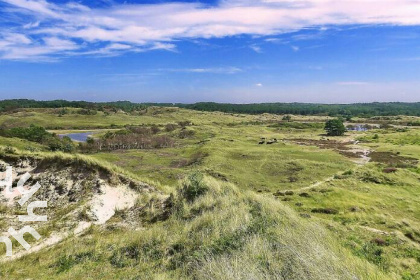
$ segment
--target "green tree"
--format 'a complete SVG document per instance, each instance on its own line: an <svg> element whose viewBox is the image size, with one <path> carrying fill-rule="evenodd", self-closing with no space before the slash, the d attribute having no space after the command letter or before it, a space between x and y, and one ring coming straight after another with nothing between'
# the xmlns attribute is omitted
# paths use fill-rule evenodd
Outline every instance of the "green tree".
<svg viewBox="0 0 420 280"><path fill-rule="evenodd" d="M340 119L334 119L332 120L328 120L325 125L325 129L327 133L328 136L343 136L346 131L346 129L342 120Z"/></svg>

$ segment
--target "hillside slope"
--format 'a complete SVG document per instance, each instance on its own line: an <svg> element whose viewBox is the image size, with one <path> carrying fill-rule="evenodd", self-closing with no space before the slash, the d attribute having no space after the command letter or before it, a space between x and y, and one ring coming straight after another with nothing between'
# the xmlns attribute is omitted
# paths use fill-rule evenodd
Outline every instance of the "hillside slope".
<svg viewBox="0 0 420 280"><path fill-rule="evenodd" d="M0 276L5 279L202 279L387 279L388 277L366 262L355 257L338 245L337 241L314 220L310 221L299 216L292 210L276 199L248 191L240 191L232 184L193 173L180 182L176 192L167 196L148 184L138 182L109 169L84 161L80 158L68 158L54 157L37 159L18 156L8 156L4 161L17 167L20 174L27 169L46 187L46 191L39 193L37 198L50 200L51 206L46 211L50 215L48 225L38 228L44 240L58 235L62 238L53 243L38 247L39 250L12 260L5 260L0 269ZM134 203L127 203L115 211L115 204L95 203L99 196L118 189L135 195ZM5 206L8 202L2 199L2 210L1 231L5 231L12 223L14 212ZM94 210L99 205L105 205L112 214L103 219ZM113 201L119 199L115 195Z"/></svg>

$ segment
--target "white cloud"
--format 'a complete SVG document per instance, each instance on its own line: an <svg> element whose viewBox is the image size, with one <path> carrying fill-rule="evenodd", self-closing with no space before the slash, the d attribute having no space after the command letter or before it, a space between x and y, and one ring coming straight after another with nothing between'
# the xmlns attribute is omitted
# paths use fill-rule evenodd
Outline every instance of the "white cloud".
<svg viewBox="0 0 420 280"><path fill-rule="evenodd" d="M250 48L257 53L262 53L263 52L261 48L262 47L260 47L256 45L251 45Z"/></svg>
<svg viewBox="0 0 420 280"><path fill-rule="evenodd" d="M79 43L81 52L73 52L73 55L102 50L104 44L125 44L133 47L125 50L140 51L159 49L175 50L175 40L246 35L269 36L310 27L319 27L322 31L327 25L368 24L420 25L420 0L354 0L350 1L322 0L224 0L214 7L196 3L121 4L111 4L107 7L91 8L78 3L56 4L42 0L0 0L7 4L3 12L13 14L13 20L20 16L23 23L20 28L14 28L13 32L29 38L39 36L41 39L33 41L32 48L45 48L44 55L50 55L46 50L51 49L51 56L56 54L55 50L38 43L45 37L56 37ZM0 38L5 36L1 33L10 31L0 31ZM9 58L3 54L1 58ZM117 47L116 52L122 52ZM28 24L28 20L34 22ZM254 50L258 50L257 45Z"/></svg>
<svg viewBox="0 0 420 280"><path fill-rule="evenodd" d="M27 37L21 34L12 34L14 35L5 36L3 40L0 40L0 57L4 59L17 60L22 60L22 59L34 61L49 61L56 60L56 58L49 57L50 55L59 54L64 54L65 52L75 50L81 48L74 42L66 39L62 39L54 37L49 37L43 38L42 42L34 42Z"/></svg>
<svg viewBox="0 0 420 280"><path fill-rule="evenodd" d="M264 86L261 84L263 83L258 83L256 84L255 85L255 86L260 87Z"/></svg>
<svg viewBox="0 0 420 280"><path fill-rule="evenodd" d="M292 45L291 47L294 52L297 52L301 49L297 46Z"/></svg>

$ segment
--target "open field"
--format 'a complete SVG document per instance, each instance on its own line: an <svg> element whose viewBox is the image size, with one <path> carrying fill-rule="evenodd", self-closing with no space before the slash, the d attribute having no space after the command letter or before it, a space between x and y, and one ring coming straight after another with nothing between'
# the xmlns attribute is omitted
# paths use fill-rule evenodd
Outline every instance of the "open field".
<svg viewBox="0 0 420 280"><path fill-rule="evenodd" d="M418 118L402 117L386 120L354 118L353 123L382 125L384 127L361 132L347 132L343 137L327 137L323 128L325 121L332 118L321 116L292 116L292 121L283 121L283 116L270 114L250 115L213 112L200 112L176 108L151 108L143 112L131 113L119 112L105 116L103 112L88 116L78 114L76 109L69 108L69 113L58 117L56 109L23 109L13 113L0 115L0 125L5 128L35 125L42 126L57 134L102 129L95 137L104 137L107 131L114 134L131 126L158 127L156 135L170 137L174 141L170 147L135 149L97 150L86 153L82 158L105 166L132 178L152 184L164 195L172 194L179 196L179 184L193 173L204 174L205 185L212 190L192 203L183 202L184 211L159 222L147 220L148 214L139 219L142 230L135 231L117 227L134 217L123 213L115 216L108 227L94 226L81 239L73 238L50 249L48 256L40 252L12 262L8 268L0 270L0 275L15 279L24 272L45 279L53 276L58 279L78 278L87 270L91 271L87 279L110 275L124 279L137 279L135 271L141 270L149 278L165 279L191 277L198 279L220 279L229 271L232 279L240 279L243 273L255 273L255 279L271 279L279 271L286 271L285 255L276 249L262 249L257 251L256 247L268 248L281 239L299 253L304 246L308 251L305 262L321 249L321 263L314 259L301 267L300 273L305 270L315 277L307 279L340 279L333 276L342 274L344 268L361 279L420 279L420 170L418 164L420 157L420 130L403 124ZM3 155L50 157L55 154L42 144L15 138L0 137ZM328 277L313 270L324 262L334 262ZM129 247L137 252L133 258L121 253ZM188 125L166 129L167 125L188 121ZM240 271L230 260L236 259L240 267L249 267L250 271ZM252 221L260 221L266 222L254 232ZM36 263L35 267L22 270L28 263ZM251 232L241 233L240 228L250 228ZM299 278L306 280L306 274L295 274ZM81 152L76 150L71 157ZM241 244L234 243L237 237ZM74 242L75 246L66 246Z"/></svg>

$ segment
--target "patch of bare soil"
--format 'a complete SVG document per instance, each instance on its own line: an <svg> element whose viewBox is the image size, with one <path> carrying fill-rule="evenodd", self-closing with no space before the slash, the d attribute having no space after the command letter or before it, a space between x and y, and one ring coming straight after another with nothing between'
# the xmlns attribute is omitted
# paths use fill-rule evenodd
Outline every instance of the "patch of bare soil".
<svg viewBox="0 0 420 280"><path fill-rule="evenodd" d="M381 152L373 151L370 155L372 161L389 165L389 166L402 168L415 167L419 162L417 159L408 157L402 156L398 154L390 152Z"/></svg>
<svg viewBox="0 0 420 280"><path fill-rule="evenodd" d="M314 146L318 147L322 149L328 149L333 150L347 157L352 158L359 158L363 156L364 152L360 150L356 150L350 146L354 144L354 142L352 141L339 141L324 139L319 140L311 139L287 139L299 145L310 146Z"/></svg>

